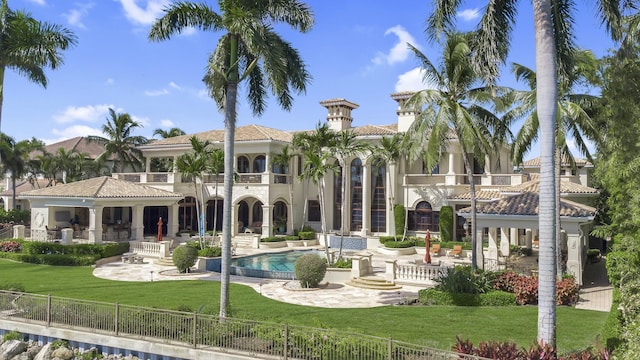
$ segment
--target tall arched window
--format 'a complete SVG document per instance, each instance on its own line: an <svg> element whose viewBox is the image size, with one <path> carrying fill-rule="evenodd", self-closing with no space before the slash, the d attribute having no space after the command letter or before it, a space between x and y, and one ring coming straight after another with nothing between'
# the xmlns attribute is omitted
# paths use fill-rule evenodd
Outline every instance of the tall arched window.
<svg viewBox="0 0 640 360"><path fill-rule="evenodd" d="M334 175L334 187L333 185L334 192L333 196L334 198L333 225L333 229L337 230L341 228L342 220L341 212L342 196L342 168L336 159L335 165L338 170Z"/></svg>
<svg viewBox="0 0 640 360"><path fill-rule="evenodd" d="M194 197L188 196L184 199L179 201L179 211L178 215L179 229L182 230L196 230L197 228L196 201Z"/></svg>
<svg viewBox="0 0 640 360"><path fill-rule="evenodd" d="M253 162L253 173L261 173L265 172L266 166L266 159L264 155L257 155Z"/></svg>
<svg viewBox="0 0 640 360"><path fill-rule="evenodd" d="M351 224L350 231L358 231L362 230L363 208L363 171L362 162L358 157L351 162Z"/></svg>
<svg viewBox="0 0 640 360"><path fill-rule="evenodd" d="M249 171L249 161L247 157L243 156L239 156L237 159L237 171L240 173L248 173Z"/></svg>
<svg viewBox="0 0 640 360"><path fill-rule="evenodd" d="M371 193L372 197L371 206L371 231L376 232L382 232L386 231L386 198L385 193L386 165L384 161L380 159L375 159L372 164L371 173Z"/></svg>
<svg viewBox="0 0 640 360"><path fill-rule="evenodd" d="M424 231L428 230L433 231L438 231L439 227L439 212L433 211L430 203L424 201L417 204L415 210L410 210L408 213L408 230Z"/></svg>
<svg viewBox="0 0 640 360"><path fill-rule="evenodd" d="M242 232L244 228L250 225L249 222L249 208L247 203L243 200L238 203L238 215L237 213L238 218L237 218L240 232L241 230Z"/></svg>
<svg viewBox="0 0 640 360"><path fill-rule="evenodd" d="M287 206L283 201L279 201L274 204L273 215L273 224L276 232L282 234L286 232L287 226Z"/></svg>
<svg viewBox="0 0 640 360"><path fill-rule="evenodd" d="M263 217L262 202L258 201L253 204L252 211L252 220L254 223L257 222L262 222Z"/></svg>

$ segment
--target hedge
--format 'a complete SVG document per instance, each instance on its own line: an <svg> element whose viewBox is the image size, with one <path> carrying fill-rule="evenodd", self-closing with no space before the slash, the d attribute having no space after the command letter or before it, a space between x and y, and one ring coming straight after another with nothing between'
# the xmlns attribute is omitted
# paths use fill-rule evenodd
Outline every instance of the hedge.
<svg viewBox="0 0 640 360"><path fill-rule="evenodd" d="M17 261L28 263L62 266L92 266L98 259L116 256L128 251L130 246L128 242L99 245L93 244L64 245L57 243L18 241L22 246L22 251L17 253L9 252L0 252L0 257Z"/></svg>
<svg viewBox="0 0 640 360"><path fill-rule="evenodd" d="M444 242L448 242L453 240L453 235L454 213L452 206L442 206L440 212L439 220L440 240Z"/></svg>
<svg viewBox="0 0 640 360"><path fill-rule="evenodd" d="M516 306L516 298L514 294L498 290L480 294L473 294L453 293L436 290L432 288L427 289L423 289L419 291L419 302L424 305L436 305L459 306Z"/></svg>

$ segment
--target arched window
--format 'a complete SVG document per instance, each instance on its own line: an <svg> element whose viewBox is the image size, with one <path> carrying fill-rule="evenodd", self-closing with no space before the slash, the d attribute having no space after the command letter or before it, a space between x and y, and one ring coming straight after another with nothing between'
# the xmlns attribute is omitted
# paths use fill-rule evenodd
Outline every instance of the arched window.
<svg viewBox="0 0 640 360"><path fill-rule="evenodd" d="M247 203L243 200L238 203L238 215L237 213L238 219L237 217L239 227L239 231L244 231L244 227L250 226L249 219L249 208Z"/></svg>
<svg viewBox="0 0 640 360"><path fill-rule="evenodd" d="M363 171L362 162L358 157L351 162L351 224L350 231L358 231L362 230L363 208Z"/></svg>
<svg viewBox="0 0 640 360"><path fill-rule="evenodd" d="M240 173L248 173L249 171L249 161L247 157L243 156L239 156L237 159L237 171Z"/></svg>
<svg viewBox="0 0 640 360"><path fill-rule="evenodd" d="M333 227L334 230L338 230L341 228L342 220L341 214L342 194L342 168L336 159L335 164L334 164L338 170L334 175L334 196Z"/></svg>
<svg viewBox="0 0 640 360"><path fill-rule="evenodd" d="M385 194L386 166L385 162L381 159L375 159L372 164L371 171L371 193L372 197L371 206L371 231L376 232L382 232L386 231L386 198Z"/></svg>
<svg viewBox="0 0 640 360"><path fill-rule="evenodd" d="M254 159L253 164L253 173L261 173L265 172L266 166L266 159L264 155L259 155Z"/></svg>
<svg viewBox="0 0 640 360"><path fill-rule="evenodd" d="M433 211L430 203L424 201L417 204L415 210L410 210L408 213L408 230L423 231L429 230L432 231L438 231L439 227L439 212Z"/></svg>
<svg viewBox="0 0 640 360"><path fill-rule="evenodd" d="M253 204L252 211L252 220L254 223L257 222L262 222L263 216L262 206L263 204L259 201L257 201L257 202Z"/></svg>
<svg viewBox="0 0 640 360"><path fill-rule="evenodd" d="M274 229L277 233L282 234L286 232L287 226L287 206L283 201L279 201L274 204L273 217L273 221Z"/></svg>
<svg viewBox="0 0 640 360"><path fill-rule="evenodd" d="M191 230L196 231L197 227L196 198L188 196L184 199L179 201L179 205L178 220L179 230Z"/></svg>

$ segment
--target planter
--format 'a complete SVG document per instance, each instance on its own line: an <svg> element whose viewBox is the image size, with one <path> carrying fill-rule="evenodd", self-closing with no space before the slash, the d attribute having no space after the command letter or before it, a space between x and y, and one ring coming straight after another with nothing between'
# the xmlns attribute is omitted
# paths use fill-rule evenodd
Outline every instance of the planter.
<svg viewBox="0 0 640 360"><path fill-rule="evenodd" d="M324 283L345 283L352 278L351 269L337 268L327 268L325 275L322 281Z"/></svg>
<svg viewBox="0 0 640 360"><path fill-rule="evenodd" d="M303 240L287 240L286 243L287 247L299 247L304 245L304 244Z"/></svg>
<svg viewBox="0 0 640 360"><path fill-rule="evenodd" d="M275 242L260 242L259 247L262 248L280 248L287 247L287 242L285 241L279 241Z"/></svg>
<svg viewBox="0 0 640 360"><path fill-rule="evenodd" d="M303 242L304 246L311 246L318 245L319 241L316 239L312 239L308 240L300 240Z"/></svg>
<svg viewBox="0 0 640 360"><path fill-rule="evenodd" d="M387 248L382 245L378 247L378 251L383 254L388 255L396 255L394 256L403 255L409 255L416 254L416 248L414 247L402 248Z"/></svg>

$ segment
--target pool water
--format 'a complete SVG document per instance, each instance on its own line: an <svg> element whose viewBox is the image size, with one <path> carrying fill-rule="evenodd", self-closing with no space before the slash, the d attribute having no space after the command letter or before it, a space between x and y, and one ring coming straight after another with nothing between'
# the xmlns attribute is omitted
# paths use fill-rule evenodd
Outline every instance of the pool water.
<svg viewBox="0 0 640 360"><path fill-rule="evenodd" d="M252 277L293 280L295 278L295 261L301 256L305 254L317 254L325 258L324 252L316 250L296 250L286 252L263 254L240 258L232 260L230 268L232 275L236 275Z"/></svg>

